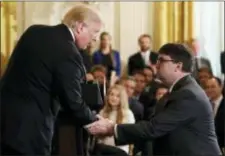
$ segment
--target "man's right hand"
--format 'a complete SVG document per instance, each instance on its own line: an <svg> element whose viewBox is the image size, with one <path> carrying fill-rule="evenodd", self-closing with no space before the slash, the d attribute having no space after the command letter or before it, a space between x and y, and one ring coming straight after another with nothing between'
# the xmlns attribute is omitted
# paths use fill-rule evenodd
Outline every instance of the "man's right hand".
<svg viewBox="0 0 225 156"><path fill-rule="evenodd" d="M114 133L114 129L115 123L108 119L102 118L101 119L97 121L92 123L92 124L87 125L86 127L90 134L91 133L93 135L108 136L112 136Z"/></svg>

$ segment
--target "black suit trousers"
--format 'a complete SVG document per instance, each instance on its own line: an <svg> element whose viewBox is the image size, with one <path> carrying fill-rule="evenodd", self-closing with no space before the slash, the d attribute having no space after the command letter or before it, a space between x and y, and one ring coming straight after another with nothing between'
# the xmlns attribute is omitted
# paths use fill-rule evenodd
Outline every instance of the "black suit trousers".
<svg viewBox="0 0 225 156"><path fill-rule="evenodd" d="M105 155L110 156L128 156L128 154L124 151L123 150L116 147L103 144L96 144L95 149L93 153L93 155L100 156L107 156Z"/></svg>
<svg viewBox="0 0 225 156"><path fill-rule="evenodd" d="M24 154L21 153L9 146L4 144L1 144L1 156L15 155L19 155L17 156L22 155Z"/></svg>

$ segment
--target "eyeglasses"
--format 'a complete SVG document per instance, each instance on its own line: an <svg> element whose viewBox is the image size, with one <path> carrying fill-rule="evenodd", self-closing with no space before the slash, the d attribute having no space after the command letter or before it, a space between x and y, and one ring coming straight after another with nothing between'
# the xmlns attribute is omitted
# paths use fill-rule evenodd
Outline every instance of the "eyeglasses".
<svg viewBox="0 0 225 156"><path fill-rule="evenodd" d="M157 63L170 62L177 63L177 61L172 59L169 60L169 59L158 58L157 61Z"/></svg>

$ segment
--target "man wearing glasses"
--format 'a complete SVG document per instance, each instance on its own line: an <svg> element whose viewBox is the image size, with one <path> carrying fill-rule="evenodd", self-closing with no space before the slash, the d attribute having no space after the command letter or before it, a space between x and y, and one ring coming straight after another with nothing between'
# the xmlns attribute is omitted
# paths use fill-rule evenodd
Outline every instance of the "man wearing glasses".
<svg viewBox="0 0 225 156"><path fill-rule="evenodd" d="M161 47L159 51L159 55L156 67L157 67L157 75L162 81L166 85L170 88L168 98L165 103L164 109L151 119L149 121L145 121L134 124L119 124L117 125L107 119L95 122L88 126L89 132L95 135L114 135L116 139L116 143L119 145L130 144L142 141L150 141L162 137L164 137L166 145L169 149L167 154L165 152L164 155L184 155L192 156L221 155L216 136L215 131L212 109L211 105L205 93L190 74L192 67L192 57L190 52L183 45L170 43Z"/></svg>
<svg viewBox="0 0 225 156"><path fill-rule="evenodd" d="M82 99L81 84L84 80L86 74L82 58L77 49L84 49L96 37L102 26L102 21L97 11L85 5L80 5L73 8L64 16L63 23L55 26L33 25L26 30L20 39L13 52L7 69L1 81L1 151L3 155L50 155L51 144L53 132L54 122L60 106L74 119L74 124L81 127L84 125L89 124L98 119L91 111ZM58 100L59 98L59 102L54 102Z"/></svg>

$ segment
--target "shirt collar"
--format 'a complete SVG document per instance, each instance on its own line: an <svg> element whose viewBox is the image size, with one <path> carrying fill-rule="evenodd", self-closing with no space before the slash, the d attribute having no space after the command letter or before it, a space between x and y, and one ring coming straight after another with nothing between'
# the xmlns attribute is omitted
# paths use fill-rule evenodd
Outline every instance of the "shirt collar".
<svg viewBox="0 0 225 156"><path fill-rule="evenodd" d="M75 37L73 32L72 29L67 26L67 27L71 34L74 41L75 41Z"/></svg>
<svg viewBox="0 0 225 156"><path fill-rule="evenodd" d="M183 78L184 77L188 75L190 74L188 74L186 75L185 75L182 77L178 79L173 83L169 89L169 93L171 93L173 89L177 82Z"/></svg>
<svg viewBox="0 0 225 156"><path fill-rule="evenodd" d="M143 55L147 55L150 54L150 50L146 50L148 51L141 51L142 56Z"/></svg>

